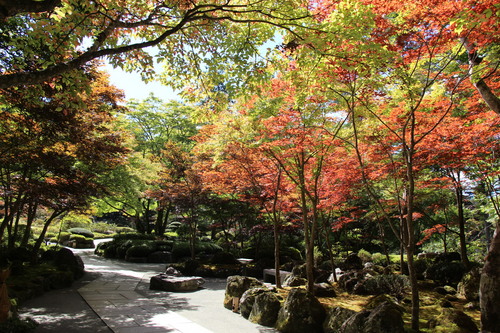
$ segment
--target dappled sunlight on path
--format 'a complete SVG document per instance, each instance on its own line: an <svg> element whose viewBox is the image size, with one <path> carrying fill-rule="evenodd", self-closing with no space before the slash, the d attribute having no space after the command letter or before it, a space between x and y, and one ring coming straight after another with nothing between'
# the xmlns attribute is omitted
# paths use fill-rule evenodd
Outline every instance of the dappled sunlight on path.
<svg viewBox="0 0 500 333"><path fill-rule="evenodd" d="M30 316L42 324L35 332L97 332L137 333L158 332L187 333L225 333L229 331L254 333L277 332L273 329L264 327L252 323L223 307L223 302L226 279L207 279L202 289L192 292L178 293L150 290L149 281L151 277L164 271L166 264L140 264L102 258L95 255L89 250L74 250L84 260L86 273L84 279L78 282L78 286L64 291L54 291L39 298L37 304L27 305L27 309L22 309L23 316Z"/></svg>

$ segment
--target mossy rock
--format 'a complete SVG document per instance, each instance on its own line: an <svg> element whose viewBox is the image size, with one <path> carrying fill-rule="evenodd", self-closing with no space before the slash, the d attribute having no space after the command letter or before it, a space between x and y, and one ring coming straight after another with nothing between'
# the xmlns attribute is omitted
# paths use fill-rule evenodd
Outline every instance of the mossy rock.
<svg viewBox="0 0 500 333"><path fill-rule="evenodd" d="M443 308L441 313L437 318L433 319L428 322L428 328L433 330L431 332L440 333L474 333L479 332L478 328L475 322L468 315L461 311L451 308Z"/></svg>

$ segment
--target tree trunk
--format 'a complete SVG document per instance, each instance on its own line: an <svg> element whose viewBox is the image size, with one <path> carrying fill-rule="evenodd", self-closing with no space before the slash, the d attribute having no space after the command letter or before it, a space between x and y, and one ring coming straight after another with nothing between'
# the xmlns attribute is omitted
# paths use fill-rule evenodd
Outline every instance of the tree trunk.
<svg viewBox="0 0 500 333"><path fill-rule="evenodd" d="M162 208L157 211L157 215L155 225L155 229L154 231L157 236L162 236L164 232L165 231L162 231L163 220L164 212L164 208Z"/></svg>
<svg viewBox="0 0 500 333"><path fill-rule="evenodd" d="M463 199L463 189L459 184L455 189L457 209L458 209L459 236L460 244L460 249L462 262L466 267L470 267L470 263L468 259L467 251L467 247L465 233L465 223Z"/></svg>
<svg viewBox="0 0 500 333"><path fill-rule="evenodd" d="M274 245L275 267L275 274L276 280L275 278L276 287L278 288L282 288L281 284L280 267L280 240L279 229L279 225L277 221L274 221Z"/></svg>
<svg viewBox="0 0 500 333"><path fill-rule="evenodd" d="M500 100L491 90L482 77L476 82L472 82L473 85L479 93L484 101L492 111L493 110L495 113L500 114ZM481 59L478 54L474 47L474 43L471 43L466 37L462 37L461 41L468 52L469 72L470 79L473 81L473 76L474 72L477 68L477 66L481 63Z"/></svg>
<svg viewBox="0 0 500 333"><path fill-rule="evenodd" d="M64 211L65 210L55 210L52 214L45 222L41 233L36 241L32 251L32 262L36 262L38 257L38 253L40 249L42 243L45 237L45 235L52 221L57 217L61 215Z"/></svg>
<svg viewBox="0 0 500 333"><path fill-rule="evenodd" d="M484 266L482 271L480 283L480 297L481 319L481 333L496 333L500 332L500 278L500 227L497 225L489 250L488 254L486 257Z"/></svg>

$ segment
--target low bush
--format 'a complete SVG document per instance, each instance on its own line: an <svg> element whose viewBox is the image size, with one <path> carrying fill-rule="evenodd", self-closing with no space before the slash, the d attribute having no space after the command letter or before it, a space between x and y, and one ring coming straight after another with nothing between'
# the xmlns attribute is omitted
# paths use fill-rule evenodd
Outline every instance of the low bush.
<svg viewBox="0 0 500 333"><path fill-rule="evenodd" d="M58 235L57 240L58 243L63 243L69 240L71 233L67 232L62 232Z"/></svg>
<svg viewBox="0 0 500 333"><path fill-rule="evenodd" d="M135 229L128 227L118 227L115 229L116 233L120 234L123 233L135 233L136 231Z"/></svg>
<svg viewBox="0 0 500 333"><path fill-rule="evenodd" d="M358 251L358 256L362 261L363 263L372 262L372 255L367 251L363 249L362 249Z"/></svg>
<svg viewBox="0 0 500 333"><path fill-rule="evenodd" d="M116 241L129 240L153 240L155 239L155 235L148 234L134 233L118 233L112 238Z"/></svg>
<svg viewBox="0 0 500 333"><path fill-rule="evenodd" d="M142 244L138 245L134 245L129 248L126 252L126 257L146 257L150 254L154 252L155 250L154 244Z"/></svg>
<svg viewBox="0 0 500 333"><path fill-rule="evenodd" d="M94 238L94 234L89 230L84 228L71 228L66 231L72 234L86 236L84 237L90 238Z"/></svg>
<svg viewBox="0 0 500 333"><path fill-rule="evenodd" d="M5 322L0 323L0 332L19 333L31 332L39 325L34 320L30 318L23 319L16 317L7 319Z"/></svg>
<svg viewBox="0 0 500 333"><path fill-rule="evenodd" d="M378 253L374 253L370 256L372 257L372 261L375 265L386 266L388 265L387 258L384 254L377 252Z"/></svg>
<svg viewBox="0 0 500 333"><path fill-rule="evenodd" d="M172 254L174 258L178 259L192 256L191 255L190 243L186 242L179 241L174 243L172 249ZM201 254L199 253L210 254L214 254L223 250L221 247L213 243L209 242L199 242L195 244L195 254Z"/></svg>
<svg viewBox="0 0 500 333"><path fill-rule="evenodd" d="M76 234L72 234L71 236L70 234L69 240L71 241L84 242L86 241L86 237L84 235Z"/></svg>

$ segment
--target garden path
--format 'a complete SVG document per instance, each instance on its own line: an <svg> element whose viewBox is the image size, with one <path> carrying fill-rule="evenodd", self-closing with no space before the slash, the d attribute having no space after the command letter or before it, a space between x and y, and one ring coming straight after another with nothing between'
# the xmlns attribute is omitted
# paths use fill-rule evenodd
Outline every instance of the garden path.
<svg viewBox="0 0 500 333"><path fill-rule="evenodd" d="M86 274L84 278L71 288L47 293L40 297L26 303L20 310L22 317L31 317L41 324L35 332L92 332L141 333L158 332L181 333L225 333L229 331L245 333L265 333L276 332L275 330L254 324L223 307L225 279L208 279L201 290L188 293L175 293L149 290L149 278L165 270L165 264L138 264L106 259L96 256L89 250L76 250L85 263Z"/></svg>

